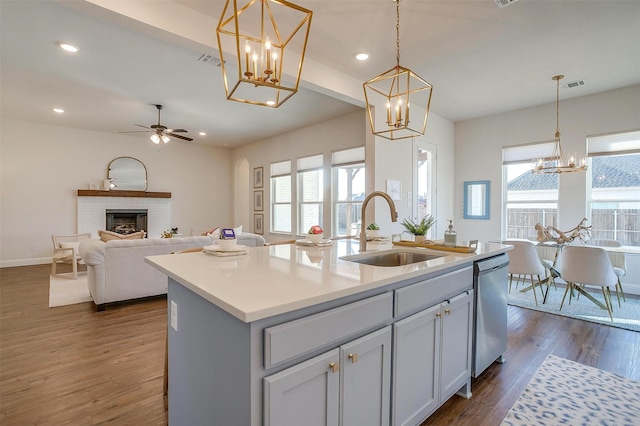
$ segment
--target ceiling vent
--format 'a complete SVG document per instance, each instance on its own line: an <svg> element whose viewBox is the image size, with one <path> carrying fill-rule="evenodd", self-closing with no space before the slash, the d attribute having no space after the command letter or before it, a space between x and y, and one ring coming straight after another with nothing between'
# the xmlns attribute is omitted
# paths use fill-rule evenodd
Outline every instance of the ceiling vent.
<svg viewBox="0 0 640 426"><path fill-rule="evenodd" d="M498 7L503 8L512 4L513 3L517 2L519 0L494 0Z"/></svg>
<svg viewBox="0 0 640 426"><path fill-rule="evenodd" d="M585 84L584 80L580 80L572 82L562 85L561 87L564 89L569 89L579 87L584 85Z"/></svg>
<svg viewBox="0 0 640 426"><path fill-rule="evenodd" d="M222 66L221 65L221 61L220 58L218 58L212 55L208 54L202 54L198 59L198 61L205 63L214 65L218 67Z"/></svg>

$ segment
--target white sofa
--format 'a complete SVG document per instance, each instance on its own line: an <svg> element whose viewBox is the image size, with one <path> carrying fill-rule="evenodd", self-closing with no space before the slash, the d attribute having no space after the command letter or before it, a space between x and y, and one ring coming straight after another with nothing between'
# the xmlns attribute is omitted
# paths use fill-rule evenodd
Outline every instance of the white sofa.
<svg viewBox="0 0 640 426"><path fill-rule="evenodd" d="M145 263L144 258L148 256L167 254L187 249L201 247L212 244L214 239L208 236L183 237L185 238L114 240L106 242L96 239L88 240L81 243L79 249L82 258L87 266L87 274L89 291L99 311L103 310L108 303L159 295L167 293L168 284L166 275ZM238 238L238 243L250 247L264 245L265 241L262 236L249 233L242 233Z"/></svg>

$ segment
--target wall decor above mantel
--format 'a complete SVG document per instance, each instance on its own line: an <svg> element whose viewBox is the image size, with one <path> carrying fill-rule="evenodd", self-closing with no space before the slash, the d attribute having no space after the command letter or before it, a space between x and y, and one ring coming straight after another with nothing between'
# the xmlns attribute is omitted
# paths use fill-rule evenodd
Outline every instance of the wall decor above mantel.
<svg viewBox="0 0 640 426"><path fill-rule="evenodd" d="M124 197L147 198L171 198L171 192L153 192L141 191L119 190L115 191L103 190L85 190L79 189L77 192L77 196L82 197Z"/></svg>

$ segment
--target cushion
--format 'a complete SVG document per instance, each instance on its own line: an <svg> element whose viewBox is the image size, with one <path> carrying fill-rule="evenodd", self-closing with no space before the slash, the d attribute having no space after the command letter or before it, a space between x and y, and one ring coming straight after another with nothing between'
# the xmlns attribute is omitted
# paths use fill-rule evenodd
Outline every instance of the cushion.
<svg viewBox="0 0 640 426"><path fill-rule="evenodd" d="M76 251L77 254L79 247L80 243L79 241L77 242L62 242L58 245L60 245L60 248L74 248Z"/></svg>
<svg viewBox="0 0 640 426"><path fill-rule="evenodd" d="M109 231L103 230L98 230L98 234L101 240L105 242L112 240L123 240L140 239L144 238L144 231L140 231L135 233L125 235Z"/></svg>

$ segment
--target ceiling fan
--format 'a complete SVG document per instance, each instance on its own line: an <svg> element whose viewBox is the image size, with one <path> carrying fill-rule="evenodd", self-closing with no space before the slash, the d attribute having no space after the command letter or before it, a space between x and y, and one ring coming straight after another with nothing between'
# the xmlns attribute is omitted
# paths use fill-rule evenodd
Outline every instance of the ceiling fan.
<svg viewBox="0 0 640 426"><path fill-rule="evenodd" d="M160 123L160 117L161 111L163 108L163 106L158 104L154 104L158 111L158 123L149 126L149 127L138 124L133 125L147 129L153 133L151 136L151 141L156 144L160 144L160 142L168 143L170 141L170 137L173 137L187 141L193 141L193 139L188 137L177 134L175 133L187 133L188 131L184 129L174 129L168 128ZM138 133L136 132L121 132L124 133Z"/></svg>

